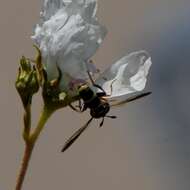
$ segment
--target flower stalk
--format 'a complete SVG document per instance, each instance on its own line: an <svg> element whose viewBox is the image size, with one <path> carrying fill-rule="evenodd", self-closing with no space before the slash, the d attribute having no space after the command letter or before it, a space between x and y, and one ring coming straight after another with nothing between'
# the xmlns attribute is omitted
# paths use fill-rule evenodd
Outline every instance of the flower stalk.
<svg viewBox="0 0 190 190"><path fill-rule="evenodd" d="M22 164L20 169L19 172L18 177L16 182L16 186L15 190L21 190L22 188L22 187L26 173L28 168L29 162L30 161L33 148L33 146L29 144L26 144L25 146L25 150L24 155L22 160Z"/></svg>
<svg viewBox="0 0 190 190"><path fill-rule="evenodd" d="M39 136L45 125L45 124L51 115L54 111L53 109L50 109L45 106L44 107L42 112L38 123L37 126L33 132L30 136L29 141L31 144L35 144L35 143L37 140Z"/></svg>
<svg viewBox="0 0 190 190"><path fill-rule="evenodd" d="M34 147L36 142L48 119L54 111L51 109L49 109L45 106L44 106L38 123L37 126L31 134L30 129L30 120L31 116L30 109L27 110L24 116L24 126L25 124L23 135L25 142L25 148L24 155L22 161L21 167L19 172L16 184L16 186L15 190L21 190L26 174L28 168L32 153Z"/></svg>
<svg viewBox="0 0 190 190"><path fill-rule="evenodd" d="M62 75L58 67L59 74L58 77L51 80L48 80L46 71L42 63L41 56L41 52L37 46L34 46L38 53L35 61L35 65L32 66L31 61L23 56L20 61L20 66L18 71L18 75L15 84L16 88L19 94L23 104L24 110L24 121L23 138L25 142L25 149L21 167L18 176L16 184L16 190L21 190L31 157L33 149L47 121L53 112L68 105L73 101L77 100L79 97L70 97L63 91L59 87L60 82ZM43 103L44 104L37 126L31 131L31 111L32 99L33 95L39 91L40 87L42 91Z"/></svg>
<svg viewBox="0 0 190 190"><path fill-rule="evenodd" d="M27 143L27 139L29 139L30 132L31 126L31 105L29 104L25 107L24 120L24 126L23 133L23 137L26 143Z"/></svg>

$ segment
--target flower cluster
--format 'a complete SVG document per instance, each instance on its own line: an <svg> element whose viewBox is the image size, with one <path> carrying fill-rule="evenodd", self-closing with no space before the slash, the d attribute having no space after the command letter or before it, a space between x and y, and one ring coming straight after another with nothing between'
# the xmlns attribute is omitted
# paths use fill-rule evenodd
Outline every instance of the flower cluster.
<svg viewBox="0 0 190 190"><path fill-rule="evenodd" d="M126 95L143 90L146 84L148 72L151 65L151 59L148 53L144 50L135 52L125 56L109 67L93 82L92 75L98 71L91 61L91 57L94 55L101 44L107 33L106 28L99 23L96 16L97 8L97 0L44 0L40 23L36 25L32 38L36 44L34 45L38 52L36 59L32 60L24 57L21 58L17 78L15 84L17 90L21 98L24 108L24 121L23 138L25 142L25 151L21 168L18 177L16 185L16 190L21 190L28 165L31 158L32 152L37 140L47 121L56 110L69 105L74 111L82 112L89 108L91 117L86 124L80 128L66 141L62 151L63 152L71 146L87 128L93 119L102 119L99 126L102 127L105 118L115 119L117 117L108 114L111 106L116 106L133 101L146 96L151 92L141 93L126 98ZM42 112L36 127L33 128L31 120L32 96L38 92L41 87L44 102ZM78 106L73 106L72 102L79 100ZM90 85L87 81L91 81Z"/></svg>

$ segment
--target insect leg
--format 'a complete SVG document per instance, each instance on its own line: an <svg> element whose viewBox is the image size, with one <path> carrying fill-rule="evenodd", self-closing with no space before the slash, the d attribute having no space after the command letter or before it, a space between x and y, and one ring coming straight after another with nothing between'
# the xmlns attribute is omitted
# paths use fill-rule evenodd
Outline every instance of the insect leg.
<svg viewBox="0 0 190 190"><path fill-rule="evenodd" d="M99 85L95 83L89 71L87 71L89 78L93 86L97 87L98 88L104 92L106 94L105 90Z"/></svg>
<svg viewBox="0 0 190 190"><path fill-rule="evenodd" d="M69 107L73 110L80 113L83 112L81 109L78 109L71 104L69 104Z"/></svg>
<svg viewBox="0 0 190 190"><path fill-rule="evenodd" d="M80 110L82 110L83 106L82 105L81 99L79 99L79 105L78 105Z"/></svg>
<svg viewBox="0 0 190 190"><path fill-rule="evenodd" d="M82 104L81 99L79 99L79 105L75 106L77 107L74 106L70 103L69 106L71 109L75 111L80 113L85 111L87 108L85 104ZM80 109L75 108L78 107Z"/></svg>
<svg viewBox="0 0 190 190"><path fill-rule="evenodd" d="M111 93L109 94L104 93L106 92L98 92L97 95L98 96L102 98L102 99L106 98L105 99L108 97L112 96L113 90L113 83L118 79L116 79L112 81L110 85Z"/></svg>
<svg viewBox="0 0 190 190"><path fill-rule="evenodd" d="M81 112L84 112L87 108L87 106L83 103L82 102L80 98L79 100L79 110L80 108Z"/></svg>

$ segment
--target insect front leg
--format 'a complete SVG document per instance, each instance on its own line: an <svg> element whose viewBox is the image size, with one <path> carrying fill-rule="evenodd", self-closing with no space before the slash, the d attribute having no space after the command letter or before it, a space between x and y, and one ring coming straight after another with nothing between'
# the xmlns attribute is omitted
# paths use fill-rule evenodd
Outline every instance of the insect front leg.
<svg viewBox="0 0 190 190"><path fill-rule="evenodd" d="M85 102L81 101L81 99L79 99L79 103L77 107L79 107L80 111L83 112L88 108L84 103Z"/></svg>
<svg viewBox="0 0 190 190"><path fill-rule="evenodd" d="M82 102L80 98L79 100L79 104L76 106L71 105L73 104L69 104L70 108L75 111L80 113L84 112L87 108L87 106L83 103ZM77 107L80 109L75 108Z"/></svg>
<svg viewBox="0 0 190 190"><path fill-rule="evenodd" d="M106 94L105 90L99 85L95 83L89 71L87 71L89 78L93 86L99 89Z"/></svg>
<svg viewBox="0 0 190 190"><path fill-rule="evenodd" d="M76 108L76 107L71 104L69 104L69 106L72 110L77 112L79 113L83 112L81 110Z"/></svg>

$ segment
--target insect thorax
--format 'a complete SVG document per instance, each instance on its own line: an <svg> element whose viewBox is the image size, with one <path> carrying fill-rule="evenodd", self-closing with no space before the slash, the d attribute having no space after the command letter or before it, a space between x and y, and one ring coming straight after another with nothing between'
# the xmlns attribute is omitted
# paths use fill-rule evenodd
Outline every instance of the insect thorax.
<svg viewBox="0 0 190 190"><path fill-rule="evenodd" d="M105 115L109 112L110 108L110 106L108 102L102 99L98 96L97 95L89 86L85 84L79 87L79 94L81 98L84 102L85 106L89 108L90 109L90 113L92 117L97 118L105 117Z"/></svg>
<svg viewBox="0 0 190 190"><path fill-rule="evenodd" d="M79 92L79 96L85 101L83 102L88 102L92 100L96 95L93 90L89 87L87 87L89 86L85 84L81 86L80 86L78 90Z"/></svg>

